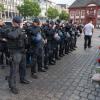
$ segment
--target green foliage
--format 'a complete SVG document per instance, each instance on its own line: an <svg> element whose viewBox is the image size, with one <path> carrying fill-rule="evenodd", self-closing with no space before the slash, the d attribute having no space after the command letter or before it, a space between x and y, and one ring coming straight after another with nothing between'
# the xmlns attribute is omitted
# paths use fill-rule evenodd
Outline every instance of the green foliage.
<svg viewBox="0 0 100 100"><path fill-rule="evenodd" d="M26 17L30 16L30 17L34 16L38 16L41 11L40 7L38 3L38 2L30 0L24 0L24 4L20 6L19 6L16 8L20 11L19 12L22 16Z"/></svg>
<svg viewBox="0 0 100 100"><path fill-rule="evenodd" d="M59 17L59 13L57 9L55 8L49 7L47 11L47 17L51 19L55 19L58 15Z"/></svg>
<svg viewBox="0 0 100 100"><path fill-rule="evenodd" d="M4 11L4 7L1 3L0 6L0 12Z"/></svg>
<svg viewBox="0 0 100 100"><path fill-rule="evenodd" d="M66 11L62 11L59 15L59 19L62 20L68 20L69 19L69 15L70 14L66 13Z"/></svg>

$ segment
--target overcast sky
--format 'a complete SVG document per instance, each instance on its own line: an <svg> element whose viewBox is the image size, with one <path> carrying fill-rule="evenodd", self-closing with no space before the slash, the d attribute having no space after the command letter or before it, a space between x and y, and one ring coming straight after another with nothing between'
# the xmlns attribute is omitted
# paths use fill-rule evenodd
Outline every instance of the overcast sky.
<svg viewBox="0 0 100 100"><path fill-rule="evenodd" d="M50 0L57 3L58 4L68 4L68 5L72 4L75 0Z"/></svg>

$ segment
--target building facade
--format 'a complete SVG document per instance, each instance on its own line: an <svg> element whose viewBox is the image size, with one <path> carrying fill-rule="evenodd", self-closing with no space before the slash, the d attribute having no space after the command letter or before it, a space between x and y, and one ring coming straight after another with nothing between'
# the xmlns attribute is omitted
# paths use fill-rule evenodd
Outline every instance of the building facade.
<svg viewBox="0 0 100 100"><path fill-rule="evenodd" d="M19 14L17 8L17 6L22 4L23 0L0 0L0 3L4 5L5 10L2 12L0 12L0 17L4 19L5 20L13 18L13 16L15 16Z"/></svg>
<svg viewBox="0 0 100 100"><path fill-rule="evenodd" d="M2 12L0 12L0 18L3 18L5 20L9 20L13 18L14 16L19 15L19 13L17 9L17 6L22 4L24 0L0 0L0 3L4 5L5 10ZM39 2L41 10L40 17L46 17L46 12L49 7L56 7L54 8L58 9L59 13L62 9L62 8L54 2L53 2L50 0L35 0ZM33 0L29 0L31 1Z"/></svg>
<svg viewBox="0 0 100 100"><path fill-rule="evenodd" d="M69 8L70 19L74 20L73 21L73 22L77 22L80 23L85 24L90 20L92 20L94 25L97 27L100 27L100 0L76 0Z"/></svg>
<svg viewBox="0 0 100 100"><path fill-rule="evenodd" d="M61 7L63 11L66 11L66 13L69 13L68 5L66 4L56 4Z"/></svg>
<svg viewBox="0 0 100 100"><path fill-rule="evenodd" d="M39 0L39 2L41 10L40 16L42 17L46 17L46 13L48 8L51 7L53 7L56 8L60 13L62 9L61 6L57 5L56 3L51 1L52 0Z"/></svg>

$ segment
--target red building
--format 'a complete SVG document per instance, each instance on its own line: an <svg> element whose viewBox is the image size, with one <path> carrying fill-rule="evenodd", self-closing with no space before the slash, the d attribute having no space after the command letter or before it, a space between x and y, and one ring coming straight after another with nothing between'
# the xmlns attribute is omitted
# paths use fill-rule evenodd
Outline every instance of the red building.
<svg viewBox="0 0 100 100"><path fill-rule="evenodd" d="M93 20L94 25L96 25L96 27L100 27L100 0L77 0L69 7L70 19L71 19L75 22L81 23L85 24L86 23L90 20Z"/></svg>

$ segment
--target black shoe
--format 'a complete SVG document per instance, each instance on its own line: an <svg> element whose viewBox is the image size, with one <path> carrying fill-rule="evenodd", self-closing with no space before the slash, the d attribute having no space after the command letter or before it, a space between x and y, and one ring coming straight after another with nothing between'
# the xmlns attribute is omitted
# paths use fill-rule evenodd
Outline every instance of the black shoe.
<svg viewBox="0 0 100 100"><path fill-rule="evenodd" d="M86 48L83 49L86 50Z"/></svg>
<svg viewBox="0 0 100 100"><path fill-rule="evenodd" d="M62 56L65 56L65 54L62 54Z"/></svg>
<svg viewBox="0 0 100 100"><path fill-rule="evenodd" d="M87 48L92 48L92 46L90 46Z"/></svg>
<svg viewBox="0 0 100 100"><path fill-rule="evenodd" d="M10 91L14 94L18 94L19 92L17 88L11 88Z"/></svg>
<svg viewBox="0 0 100 100"><path fill-rule="evenodd" d="M20 83L23 84L28 84L31 83L27 80L21 80Z"/></svg>
<svg viewBox="0 0 100 100"><path fill-rule="evenodd" d="M56 60L62 60L58 57L56 57Z"/></svg>
<svg viewBox="0 0 100 100"><path fill-rule="evenodd" d="M78 48L76 45L75 48Z"/></svg>
<svg viewBox="0 0 100 100"><path fill-rule="evenodd" d="M55 63L53 62L49 62L50 65L55 65Z"/></svg>
<svg viewBox="0 0 100 100"><path fill-rule="evenodd" d="M65 52L65 54L68 54L68 52Z"/></svg>
<svg viewBox="0 0 100 100"><path fill-rule="evenodd" d="M73 50L76 50L74 47Z"/></svg>
<svg viewBox="0 0 100 100"><path fill-rule="evenodd" d="M68 53L71 53L71 51L68 51Z"/></svg>
<svg viewBox="0 0 100 100"><path fill-rule="evenodd" d="M52 59L52 62L56 63L56 60Z"/></svg>
<svg viewBox="0 0 100 100"><path fill-rule="evenodd" d="M70 49L70 51L73 51L73 49Z"/></svg>
<svg viewBox="0 0 100 100"><path fill-rule="evenodd" d="M63 55L60 55L58 56L63 57Z"/></svg>
<svg viewBox="0 0 100 100"><path fill-rule="evenodd" d="M44 69L39 69L38 72L46 72L46 70Z"/></svg>
<svg viewBox="0 0 100 100"><path fill-rule="evenodd" d="M44 69L48 70L48 65L46 65L45 64Z"/></svg>
<svg viewBox="0 0 100 100"><path fill-rule="evenodd" d="M36 74L32 74L31 77L35 79L38 79L38 76Z"/></svg>

